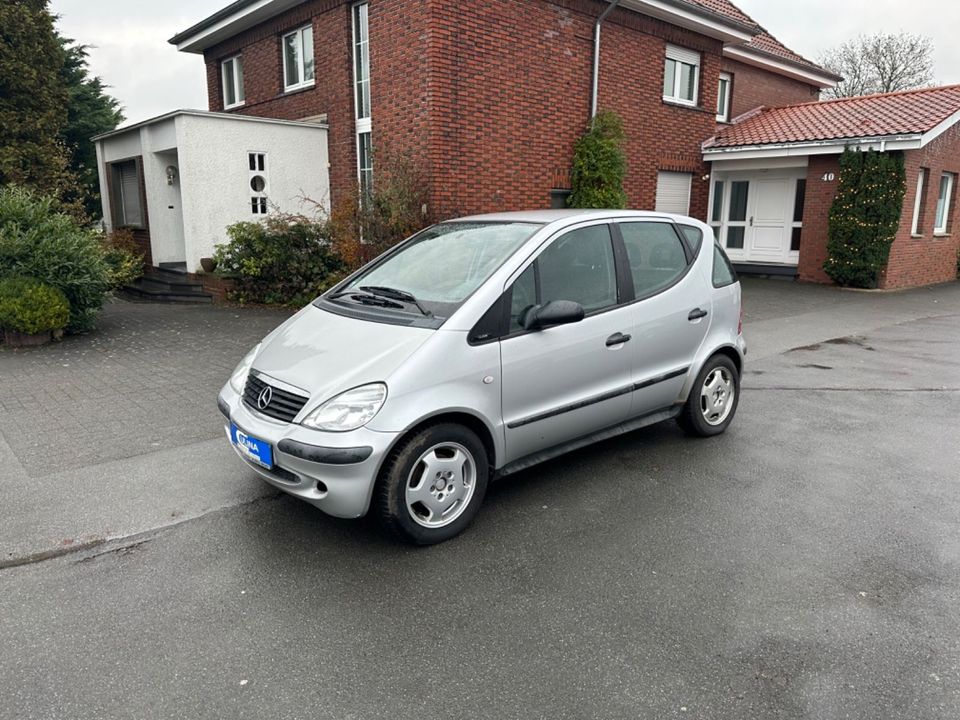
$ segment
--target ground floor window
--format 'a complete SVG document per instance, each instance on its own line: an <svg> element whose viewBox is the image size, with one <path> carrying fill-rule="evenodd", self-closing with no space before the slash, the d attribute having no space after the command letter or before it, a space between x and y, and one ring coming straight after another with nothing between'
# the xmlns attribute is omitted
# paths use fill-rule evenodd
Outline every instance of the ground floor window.
<svg viewBox="0 0 960 720"><path fill-rule="evenodd" d="M249 184L251 211L252 215L268 215L268 193L267 154L262 152L248 152Z"/></svg>
<svg viewBox="0 0 960 720"><path fill-rule="evenodd" d="M943 173L940 182L935 218L934 232L938 234L945 234L948 227L950 208L953 193L954 181L954 175L950 173Z"/></svg>
<svg viewBox="0 0 960 720"><path fill-rule="evenodd" d="M118 227L125 227L142 228L144 224L143 206L139 175L139 164L137 160L133 159L111 164L111 190L113 210L113 226Z"/></svg>
<svg viewBox="0 0 960 720"><path fill-rule="evenodd" d="M923 208L925 203L927 179L928 172L927 168L919 168L914 205L911 232L912 235L917 236L922 232L922 222Z"/></svg>
<svg viewBox="0 0 960 720"><path fill-rule="evenodd" d="M692 174L679 172L658 171L655 207L656 211L681 215L689 215Z"/></svg>
<svg viewBox="0 0 960 720"><path fill-rule="evenodd" d="M357 134L358 142L358 160L359 180L361 191L365 196L369 196L373 190L373 165L372 136L372 132L362 132Z"/></svg>

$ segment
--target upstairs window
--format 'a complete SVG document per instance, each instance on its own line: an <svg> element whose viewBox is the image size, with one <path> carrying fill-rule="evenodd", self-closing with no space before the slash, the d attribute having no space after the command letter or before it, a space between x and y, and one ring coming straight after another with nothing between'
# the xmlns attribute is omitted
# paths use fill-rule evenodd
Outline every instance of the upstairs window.
<svg viewBox="0 0 960 720"><path fill-rule="evenodd" d="M728 122L730 118L731 92L732 88L732 76L727 73L720 73L719 80L717 102L717 112L716 119L720 122Z"/></svg>
<svg viewBox="0 0 960 720"><path fill-rule="evenodd" d="M950 206L953 192L954 178L953 174L949 173L944 173L941 177L938 198L936 208L934 231L935 234L946 234L948 227Z"/></svg>
<svg viewBox="0 0 960 720"><path fill-rule="evenodd" d="M225 109L230 109L244 104L245 98L242 57L236 56L222 62L223 105Z"/></svg>
<svg viewBox="0 0 960 720"><path fill-rule="evenodd" d="M663 91L663 99L670 102L691 106L697 106L699 86L700 53L667 44L664 74Z"/></svg>
<svg viewBox="0 0 960 720"><path fill-rule="evenodd" d="M312 25L307 25L282 37L284 74L284 91L290 91L314 85L314 55L313 32Z"/></svg>
<svg viewBox="0 0 960 720"><path fill-rule="evenodd" d="M365 1L353 6L354 61L356 120L362 120L371 118L370 85L370 68L368 22L368 5Z"/></svg>

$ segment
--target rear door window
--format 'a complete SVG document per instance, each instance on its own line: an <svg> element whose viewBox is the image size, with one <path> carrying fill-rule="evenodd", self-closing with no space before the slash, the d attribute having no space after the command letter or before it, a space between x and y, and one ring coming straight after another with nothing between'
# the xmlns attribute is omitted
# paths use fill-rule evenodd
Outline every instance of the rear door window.
<svg viewBox="0 0 960 720"><path fill-rule="evenodd" d="M639 299L653 295L675 283L687 270L688 263L683 244L672 224L659 222L629 222L618 224L626 249L636 298Z"/></svg>

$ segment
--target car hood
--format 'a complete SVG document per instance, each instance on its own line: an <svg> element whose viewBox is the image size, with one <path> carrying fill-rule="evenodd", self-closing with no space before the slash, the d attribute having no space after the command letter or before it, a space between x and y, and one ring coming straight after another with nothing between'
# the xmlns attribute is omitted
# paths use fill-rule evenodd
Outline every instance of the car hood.
<svg viewBox="0 0 960 720"><path fill-rule="evenodd" d="M344 317L309 305L266 337L252 365L255 370L308 392L312 401L308 407L349 389L368 383L384 381L434 333L434 329L392 325Z"/></svg>

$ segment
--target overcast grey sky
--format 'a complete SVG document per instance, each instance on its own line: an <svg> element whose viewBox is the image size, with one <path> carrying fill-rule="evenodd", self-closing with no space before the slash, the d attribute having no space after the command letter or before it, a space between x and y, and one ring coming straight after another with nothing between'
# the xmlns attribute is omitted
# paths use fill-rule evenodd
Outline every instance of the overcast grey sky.
<svg viewBox="0 0 960 720"><path fill-rule="evenodd" d="M207 108L204 65L201 56L180 53L166 42L169 37L230 3L225 0L51 0L51 11L62 16L60 23L61 33L95 47L91 52L90 65L123 104L128 121L138 121L178 108ZM955 38L960 25L960 2L949 0L804 0L789 2L766 0L734 0L736 4L793 50L814 60L820 52L861 33L909 31L934 38L936 76L939 83L960 83L960 45Z"/></svg>

